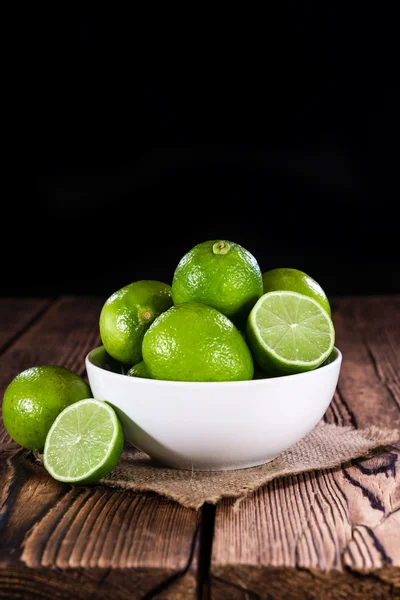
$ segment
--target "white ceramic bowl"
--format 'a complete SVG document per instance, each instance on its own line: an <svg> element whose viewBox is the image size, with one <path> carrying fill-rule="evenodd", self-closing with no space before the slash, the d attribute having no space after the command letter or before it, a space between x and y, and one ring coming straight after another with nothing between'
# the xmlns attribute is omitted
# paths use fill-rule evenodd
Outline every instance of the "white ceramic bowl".
<svg viewBox="0 0 400 600"><path fill-rule="evenodd" d="M338 381L342 358L341 352L335 347L331 359L313 371L287 376L236 382L179 382L130 377L123 374L121 370L100 345L86 356L86 367L90 386L94 397L106 401L115 408L123 426L126 439L158 462L170 467L194 470L223 470L245 468L262 464L271 460L305 436L320 420L330 404Z"/></svg>

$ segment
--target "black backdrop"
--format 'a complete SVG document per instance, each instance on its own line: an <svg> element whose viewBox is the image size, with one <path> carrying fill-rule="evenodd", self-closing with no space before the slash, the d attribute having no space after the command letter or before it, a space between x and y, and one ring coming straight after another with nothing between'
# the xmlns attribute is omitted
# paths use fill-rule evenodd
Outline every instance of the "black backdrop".
<svg viewBox="0 0 400 600"><path fill-rule="evenodd" d="M280 265L303 269L319 281L330 295L400 293L397 207L399 196L398 113L399 109L396 19L387 6L375 5L373 12L352 2L352 8L295 2L282 4L273 12L237 16L235 23L223 18L217 25L212 14L140 16L47 15L47 20L36 14L17 43L21 68L14 71L12 90L16 97L12 120L18 133L11 192L3 194L1 294L5 295L77 293L107 295L133 280L149 278L171 282L174 268L182 255L198 242L222 237L242 244L256 256L263 271Z"/></svg>

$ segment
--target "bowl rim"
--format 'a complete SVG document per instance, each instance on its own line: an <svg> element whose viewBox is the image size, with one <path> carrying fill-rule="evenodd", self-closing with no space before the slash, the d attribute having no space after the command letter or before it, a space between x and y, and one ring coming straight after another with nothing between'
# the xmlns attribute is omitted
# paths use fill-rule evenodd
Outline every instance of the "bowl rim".
<svg viewBox="0 0 400 600"><path fill-rule="evenodd" d="M342 362L342 354L337 346L333 346L333 351L336 351L336 357L329 363L312 370L303 372L273 377L247 380L210 382L211 381L202 382L167 380L154 379L139 377L130 377L122 373L116 373L107 369L100 367L92 362L92 356L96 351L105 350L104 345L101 345L94 348L87 353L85 360L86 370L89 363L91 368L100 372L106 372L109 376L125 381L123 382L132 381L127 385L135 385L139 380L143 385L156 386L163 386L168 385L194 388L198 386L205 387L218 386L223 385L232 387L264 385L272 385L271 382L292 379L302 377L312 377L314 374L322 371L336 369Z"/></svg>

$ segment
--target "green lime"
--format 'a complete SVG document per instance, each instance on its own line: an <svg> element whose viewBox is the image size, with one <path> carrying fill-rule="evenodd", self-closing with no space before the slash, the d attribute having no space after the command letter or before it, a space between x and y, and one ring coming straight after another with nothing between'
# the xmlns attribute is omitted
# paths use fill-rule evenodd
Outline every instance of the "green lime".
<svg viewBox="0 0 400 600"><path fill-rule="evenodd" d="M145 333L143 341L143 359L153 379L184 381L231 381L252 379L254 367L250 351L242 335L230 319L214 308L198 302L187 302L173 307L159 316Z"/></svg>
<svg viewBox="0 0 400 600"><path fill-rule="evenodd" d="M46 436L53 422L60 412L72 403L92 396L90 388L86 382L77 374L61 366L46 365L30 367L19 374L10 382L4 394L2 409L4 426L12 439L25 448L42 452L44 447Z"/></svg>
<svg viewBox="0 0 400 600"><path fill-rule="evenodd" d="M118 462L122 452L124 441L122 426L113 408L105 402L92 398L80 401L64 409L55 420L50 429L46 439L43 457L44 466L50 475L56 480L73 484L85 484L97 482L114 468Z"/></svg>
<svg viewBox="0 0 400 600"><path fill-rule="evenodd" d="M272 375L280 375L312 370L322 364L332 352L335 340L334 326L331 318L326 311L317 301L310 297L296 292L286 291L277 291L264 294L257 302L250 313L247 323L247 340L255 360L260 367Z"/></svg>
<svg viewBox="0 0 400 600"><path fill-rule="evenodd" d="M107 353L116 360L127 365L134 365L142 359L142 341L145 332L156 317L173 305L171 290L171 286L162 282L151 280L140 280L127 285L114 293L107 299L102 308L99 321L100 336Z"/></svg>
<svg viewBox="0 0 400 600"><path fill-rule="evenodd" d="M150 374L146 365L143 360L138 363L132 366L126 373L128 376L146 378L151 378Z"/></svg>
<svg viewBox="0 0 400 600"><path fill-rule="evenodd" d="M263 281L263 289L264 293L284 290L297 292L309 296L321 304L321 305L331 316L331 307L327 295L319 283L314 279L304 272L300 270L292 268L275 268L263 273L262 277Z"/></svg>
<svg viewBox="0 0 400 600"><path fill-rule="evenodd" d="M262 273L256 259L249 251L238 244L227 240L213 240L201 243L195 246L181 258L174 272L172 284L172 296L175 305L190 301L195 301L203 303L215 308L235 322L245 321L251 309L263 292Z"/></svg>

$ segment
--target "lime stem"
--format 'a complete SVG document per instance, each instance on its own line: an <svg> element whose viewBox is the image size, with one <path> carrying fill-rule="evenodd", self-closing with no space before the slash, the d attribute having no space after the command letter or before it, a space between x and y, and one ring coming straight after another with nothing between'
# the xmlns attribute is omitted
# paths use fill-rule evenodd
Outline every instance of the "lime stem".
<svg viewBox="0 0 400 600"><path fill-rule="evenodd" d="M230 248L230 245L225 241L219 241L215 243L214 242L212 249L213 249L213 253L217 255L225 255L229 252Z"/></svg>
<svg viewBox="0 0 400 600"><path fill-rule="evenodd" d="M142 320L146 321L150 319L151 318L151 314L150 311L143 311L140 316Z"/></svg>

